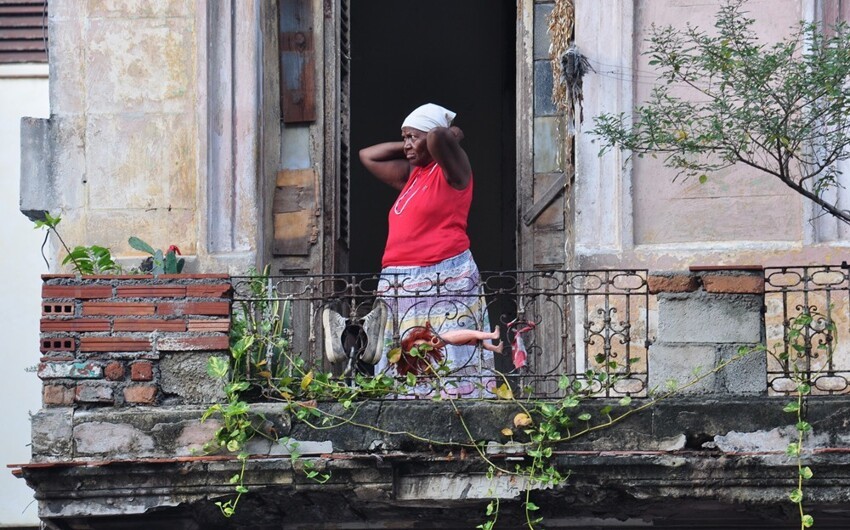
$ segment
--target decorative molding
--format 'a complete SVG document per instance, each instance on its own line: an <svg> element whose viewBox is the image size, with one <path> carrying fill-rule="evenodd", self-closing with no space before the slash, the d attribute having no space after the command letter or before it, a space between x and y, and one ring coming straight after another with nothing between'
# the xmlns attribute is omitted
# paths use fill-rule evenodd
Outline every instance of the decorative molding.
<svg viewBox="0 0 850 530"><path fill-rule="evenodd" d="M633 245L631 166L625 159L626 154L614 149L600 158L598 140L589 134L577 134L575 142L575 239L576 253L579 258L590 250L614 252L628 251ZM594 62L605 64L624 72L632 72L634 2L615 0L599 0L594 2L577 2L575 42L579 49ZM584 78L584 109L587 120L603 112L615 113L630 112L633 106L633 81L631 77L615 78L591 74Z"/></svg>
<svg viewBox="0 0 850 530"><path fill-rule="evenodd" d="M236 252L249 252L256 249L256 219L251 219L257 210L259 199L257 185L259 153L260 103L261 87L258 74L261 69L260 44L260 21L258 17L257 0L241 0L238 11L235 0L206 3L208 52L204 66L206 71L206 193L205 208L206 232L203 242L209 254L224 254Z"/></svg>

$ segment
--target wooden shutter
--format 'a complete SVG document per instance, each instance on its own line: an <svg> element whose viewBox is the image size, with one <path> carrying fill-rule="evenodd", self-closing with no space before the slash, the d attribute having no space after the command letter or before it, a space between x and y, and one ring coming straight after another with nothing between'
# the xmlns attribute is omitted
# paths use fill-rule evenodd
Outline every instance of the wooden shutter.
<svg viewBox="0 0 850 530"><path fill-rule="evenodd" d="M280 36L279 40L281 63L280 90L282 119L286 123L296 123L313 122L316 118L316 101L315 62L312 0L285 0L280 5Z"/></svg>
<svg viewBox="0 0 850 530"><path fill-rule="evenodd" d="M47 50L47 0L18 1L0 0L0 63L46 63L48 59Z"/></svg>

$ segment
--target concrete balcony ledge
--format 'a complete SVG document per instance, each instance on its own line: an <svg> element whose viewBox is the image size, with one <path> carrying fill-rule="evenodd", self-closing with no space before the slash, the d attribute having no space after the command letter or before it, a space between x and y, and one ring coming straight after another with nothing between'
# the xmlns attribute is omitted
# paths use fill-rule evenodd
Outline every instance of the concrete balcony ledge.
<svg viewBox="0 0 850 530"><path fill-rule="evenodd" d="M503 476L491 481L484 477L488 466L468 444L469 440L451 403L423 401L363 402L347 424L321 432L291 420L279 404L255 405L278 435L299 441L302 458L293 463L284 447L257 439L248 447L253 454L247 465L246 484L250 490L233 521L222 518L211 500L226 498L233 492L229 480L241 465L232 455L203 455L197 451L217 427L215 421L199 424L202 407L167 407L78 411L44 410L34 417L34 461L14 470L35 489L43 519L57 522L57 528L81 528L84 520L88 528L113 528L119 518L136 517L133 521L181 519L186 528L237 528L250 523L252 528L278 528L289 503L315 503L316 511L302 510L290 522L293 528L318 528L315 523L342 525L354 521L369 525L410 519L412 506L419 509L437 500L434 517L462 518L473 526L492 494L504 498L507 513L519 514L524 484L516 477ZM795 435L793 415L781 411L788 398L753 397L749 398L684 397L666 400L613 426L556 446L553 464L573 474L564 486L533 493L539 506L569 505L570 517L599 515L602 504L606 517L650 517L653 508L640 499L676 498L684 506L745 505L766 517L787 516L787 493L796 485L796 462L785 455L785 448ZM811 398L807 418L815 428L805 444L804 460L816 474L807 484L806 494L811 503L829 503L831 514L850 512L850 428L845 423L850 397ZM491 459L509 469L524 460L499 432L519 410L515 403L460 401L457 406L475 440L487 442ZM306 459L332 478L325 484L316 484L299 471ZM606 403L595 400L579 410L593 414ZM336 415L346 412L337 404L319 405ZM411 438L403 432L411 432L429 441ZM416 517L430 513L423 508Z"/></svg>
<svg viewBox="0 0 850 530"><path fill-rule="evenodd" d="M522 410L516 403L501 401L458 401L457 410L447 401L364 401L347 410L338 404L319 404L319 408L347 420L334 427L320 430L292 420L282 404L266 403L251 405L260 429L274 437L323 443L322 448L311 453L357 453L378 454L384 451L425 451L471 443L466 428L476 442L491 442L491 450L511 441L499 431L511 426L514 415ZM614 424L563 443L570 450L607 451L673 451L689 449L720 453L767 453L785 450L796 418L781 409L790 398L756 396L750 397L699 396L670 398ZM203 446L221 425L216 417L200 422L204 407L181 406L76 410L69 408L43 409L33 416L33 462L63 464L169 458L203 455ZM843 447L850 443L850 428L841 419L850 406L850 396L811 397L807 421L815 426L808 442L812 449ZM594 425L604 420L598 412L606 404L614 405L613 416L628 409L616 406L616 400L596 399L584 402L574 415L587 411L593 418L586 425ZM258 434L248 445L248 452L258 456L284 455L289 453ZM514 428L516 442L526 441L520 429ZM577 433L586 423L575 420ZM640 406L645 400L634 400L632 406ZM312 452L301 446L300 454Z"/></svg>

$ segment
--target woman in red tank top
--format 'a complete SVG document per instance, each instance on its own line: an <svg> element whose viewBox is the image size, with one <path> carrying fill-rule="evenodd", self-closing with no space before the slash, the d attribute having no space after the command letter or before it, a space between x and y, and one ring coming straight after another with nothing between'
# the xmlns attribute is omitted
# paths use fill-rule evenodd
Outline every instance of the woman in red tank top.
<svg viewBox="0 0 850 530"><path fill-rule="evenodd" d="M402 140L374 145L360 150L360 160L373 175L401 192L389 212L389 234L382 261L382 270L379 292L391 311L383 344L385 353L402 344L406 336L413 332L429 329L439 338L442 333L489 329L486 307L479 283L478 269L469 251L467 220L472 198L473 178L470 162L460 143L464 136L460 128L451 125L455 113L437 105L427 104L418 108L406 118L401 127ZM455 379L449 394L483 396L491 383L493 359L491 351L478 345L454 345L448 340L443 356ZM376 368L391 375L398 375L397 368L383 355Z"/></svg>

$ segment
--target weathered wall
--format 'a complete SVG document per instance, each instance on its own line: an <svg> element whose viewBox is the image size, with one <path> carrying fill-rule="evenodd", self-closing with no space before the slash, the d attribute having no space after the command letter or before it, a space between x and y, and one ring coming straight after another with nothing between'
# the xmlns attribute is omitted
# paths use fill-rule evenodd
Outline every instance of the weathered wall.
<svg viewBox="0 0 850 530"><path fill-rule="evenodd" d="M139 255L126 244L129 235L138 235L158 249L177 244L187 257L187 270L231 270L239 273L265 259L269 247L262 242L271 219L270 206L264 199L273 187L279 158L278 104L276 94L277 70L263 68L267 61L277 62L276 2L269 0L211 3L182 0L151 2L96 0L85 2L67 1L50 4L51 119L27 121L23 128L23 181L21 209L32 216L43 210L62 215L63 237L72 245L96 244L110 247L118 257Z"/></svg>
<svg viewBox="0 0 850 530"><path fill-rule="evenodd" d="M849 243L844 232L831 218L812 220L817 214L812 207L773 178L737 166L710 175L706 184L680 178L674 182L675 173L653 158L628 160L627 154L614 150L599 158L599 141L590 134L579 134L576 138L575 210L576 264L584 267L603 266L635 266L653 269L677 269L692 264L757 264L762 265L840 263ZM711 31L720 1L696 3L679 0L619 2L577 2L576 43L597 71L584 78L586 130L593 128L592 116L602 113L629 113L634 106L647 99L656 79L645 55L646 39L651 24L684 27L685 22ZM788 35L789 29L800 20L822 20L837 3L800 0L750 0L745 7L757 21L754 30L768 43Z"/></svg>
<svg viewBox="0 0 850 530"><path fill-rule="evenodd" d="M742 165L710 174L707 182L701 185L696 178L672 180L672 171L664 168L662 158L645 157L633 159L634 242L635 246L735 241L746 242L801 242L803 235L803 211L800 197L774 177ZM718 3L709 2L696 5L692 2L671 1L663 2L643 0L636 2L634 43L635 65L635 104L642 104L648 100L655 85L650 74L653 70L646 53L651 25L677 27L686 22L707 29L713 28ZM746 9L759 18L759 23L752 28L766 43L775 42L787 36L789 29L804 18L799 0L749 1ZM680 89L677 94L688 97L689 91Z"/></svg>
<svg viewBox="0 0 850 530"><path fill-rule="evenodd" d="M186 255L197 255L199 211L198 196L199 157L197 108L202 96L197 81L198 58L196 52L196 4L189 0L138 3L118 1L58 2L50 10L51 70L51 133L49 146L53 164L49 170L56 201L48 207L63 215L62 231L66 240L75 244L100 244L121 255L130 253L126 238L135 233L159 248L176 243ZM36 157L45 157L45 153L27 153Z"/></svg>
<svg viewBox="0 0 850 530"><path fill-rule="evenodd" d="M764 280L761 271L713 271L709 270L686 273L654 273L648 280L650 291L657 296L657 333L649 357L649 389L666 389L671 383L685 394L714 393L740 395L762 395L766 393L766 356L764 352L752 353L737 361L728 369L712 372L713 368L737 357L739 348L753 348L762 343L762 308L764 304ZM695 384L690 384L699 376L704 376Z"/></svg>

